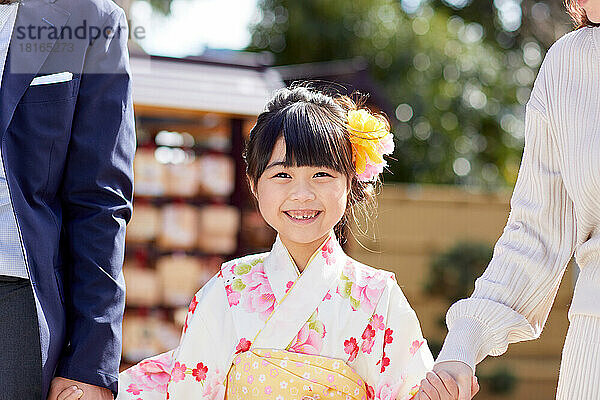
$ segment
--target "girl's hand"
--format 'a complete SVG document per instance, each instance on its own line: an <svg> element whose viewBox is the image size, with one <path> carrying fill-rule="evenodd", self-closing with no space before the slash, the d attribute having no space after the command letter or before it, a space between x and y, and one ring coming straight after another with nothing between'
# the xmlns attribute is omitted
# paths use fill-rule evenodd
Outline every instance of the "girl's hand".
<svg viewBox="0 0 600 400"><path fill-rule="evenodd" d="M113 400L113 395L111 391L105 388L61 377L54 377L51 383L49 392L46 400L74 400L78 399L91 400ZM73 389L74 386L78 389Z"/></svg>
<svg viewBox="0 0 600 400"><path fill-rule="evenodd" d="M83 396L84 392L76 386L71 386L66 388L61 392L57 395L57 400L75 400L79 399Z"/></svg>
<svg viewBox="0 0 600 400"><path fill-rule="evenodd" d="M476 378L473 374L471 368L462 362L448 361L434 365L433 372L428 373L425 379L422 380L420 389L414 400L470 400L476 395L479 390L479 385Z"/></svg>

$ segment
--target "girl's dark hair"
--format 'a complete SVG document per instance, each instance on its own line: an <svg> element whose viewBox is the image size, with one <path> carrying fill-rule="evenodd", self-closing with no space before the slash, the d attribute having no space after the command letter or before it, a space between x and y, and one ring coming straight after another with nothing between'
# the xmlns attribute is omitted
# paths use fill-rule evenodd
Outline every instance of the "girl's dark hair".
<svg viewBox="0 0 600 400"><path fill-rule="evenodd" d="M305 83L278 90L267 104L264 111L258 117L256 125L252 129L244 154L247 167L246 171L251 183L255 186L266 168L274 147L279 137L283 136L286 146L285 166L314 166L330 168L347 176L350 183L350 191L346 213L335 229L338 238L343 239L343 228L350 214L355 218L355 210L369 218L375 209L375 188L379 185L379 181L369 182L358 181L353 160L351 143L347 135L347 113L351 110L356 110L366 98L357 93L358 100L339 94L330 94L323 90L318 90Z"/></svg>
<svg viewBox="0 0 600 400"><path fill-rule="evenodd" d="M574 22L577 29L588 26L600 26L600 24L591 22L586 14L585 9L579 4L578 0L565 0L565 4L567 11L570 15Z"/></svg>

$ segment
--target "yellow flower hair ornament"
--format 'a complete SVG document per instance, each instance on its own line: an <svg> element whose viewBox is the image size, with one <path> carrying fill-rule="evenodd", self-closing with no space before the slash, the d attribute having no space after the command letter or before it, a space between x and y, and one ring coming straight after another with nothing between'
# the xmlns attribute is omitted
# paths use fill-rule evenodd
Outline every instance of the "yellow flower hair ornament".
<svg viewBox="0 0 600 400"><path fill-rule="evenodd" d="M370 181L376 178L383 170L387 166L387 162L383 159L383 155L393 154L394 148L393 134L389 130L388 126L383 118L374 116L368 110L362 109L357 110L352 110L348 112L348 133L349 139L352 145L353 158L358 179L363 182Z"/></svg>

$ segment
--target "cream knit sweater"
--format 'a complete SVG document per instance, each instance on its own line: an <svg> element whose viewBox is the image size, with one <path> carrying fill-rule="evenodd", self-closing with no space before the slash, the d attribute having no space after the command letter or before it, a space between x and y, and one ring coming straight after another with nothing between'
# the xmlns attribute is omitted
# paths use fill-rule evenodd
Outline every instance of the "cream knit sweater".
<svg viewBox="0 0 600 400"><path fill-rule="evenodd" d="M504 232L495 246L493 258L485 272L476 282L473 295L454 304L447 313L448 335L437 361L458 360L474 366L488 355L499 355L505 352L509 343L538 338L545 323L567 264L574 253L581 270L569 316L580 315L600 317L600 28L583 28L566 35L555 43L548 52L536 80L526 111L525 146L519 174L511 201L511 211Z"/></svg>

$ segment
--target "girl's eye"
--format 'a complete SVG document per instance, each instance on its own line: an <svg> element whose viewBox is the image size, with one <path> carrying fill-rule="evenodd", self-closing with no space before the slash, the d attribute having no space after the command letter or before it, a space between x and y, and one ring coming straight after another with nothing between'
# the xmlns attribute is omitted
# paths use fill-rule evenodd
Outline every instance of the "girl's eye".
<svg viewBox="0 0 600 400"><path fill-rule="evenodd" d="M275 179L275 177L280 178L290 178L290 175L286 173L281 172L273 176Z"/></svg>
<svg viewBox="0 0 600 400"><path fill-rule="evenodd" d="M332 177L332 175L328 173L324 172L319 172L315 174L315 177Z"/></svg>

